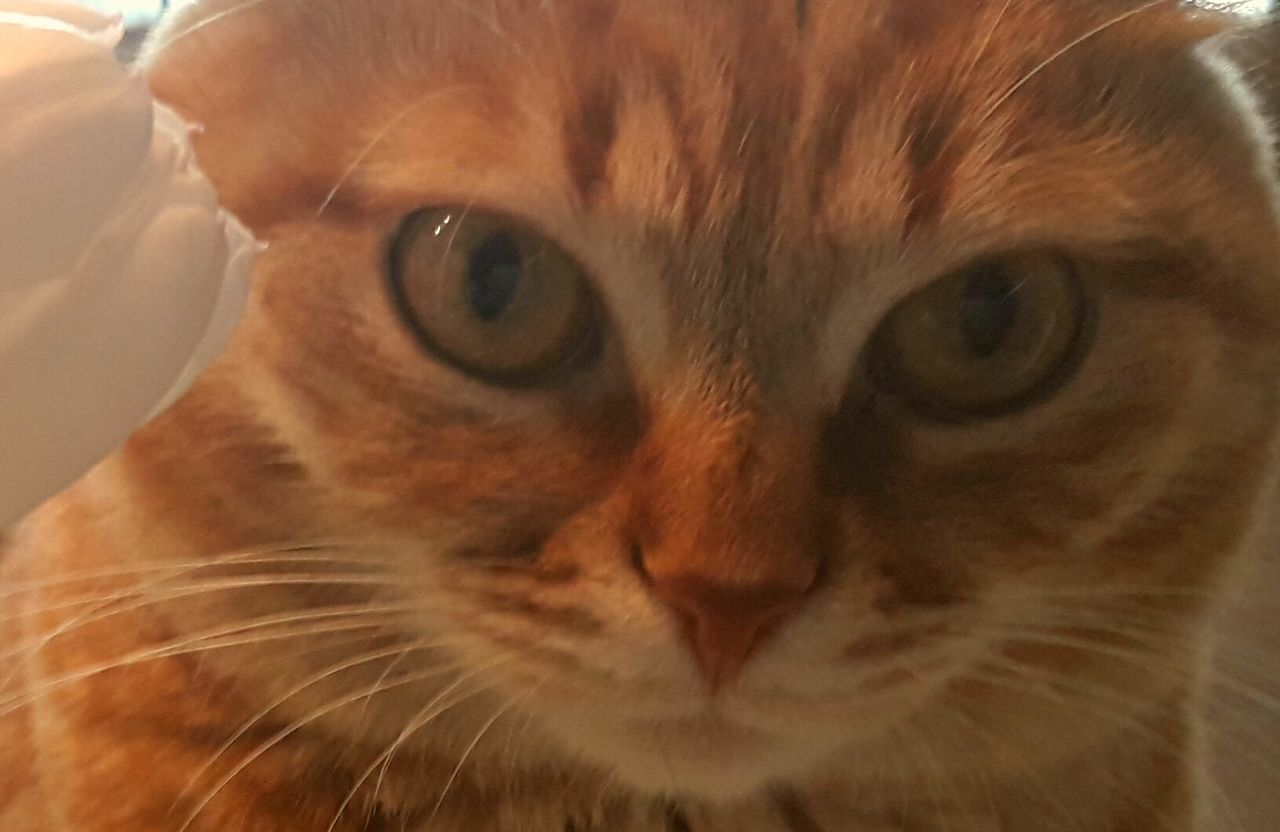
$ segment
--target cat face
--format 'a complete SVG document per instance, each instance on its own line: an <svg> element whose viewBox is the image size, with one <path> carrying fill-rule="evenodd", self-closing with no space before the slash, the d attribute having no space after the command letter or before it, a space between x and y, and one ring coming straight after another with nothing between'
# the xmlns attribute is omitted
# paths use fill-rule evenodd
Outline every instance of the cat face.
<svg viewBox="0 0 1280 832"><path fill-rule="evenodd" d="M639 789L725 797L865 761L910 732L989 735L1021 763L1068 752L1109 729L1097 706L1121 714L1186 688L1203 616L1249 530L1275 423L1280 250L1259 126L1196 46L1217 24L1166 3L920 0L884 2L309 2L194 4L169 23L148 61L155 90L204 127L196 146L229 204L272 244L259 269L253 307L232 351L194 394L126 451L159 519L209 548L280 539L346 540L411 608L402 626L447 641L469 677L546 739L546 759L583 759Z"/></svg>

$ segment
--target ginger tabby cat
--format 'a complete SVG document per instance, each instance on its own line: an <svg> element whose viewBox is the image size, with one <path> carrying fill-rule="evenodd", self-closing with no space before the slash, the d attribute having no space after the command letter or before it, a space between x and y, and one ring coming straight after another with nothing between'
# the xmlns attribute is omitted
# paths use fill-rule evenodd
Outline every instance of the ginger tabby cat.
<svg viewBox="0 0 1280 832"><path fill-rule="evenodd" d="M18 526L0 576L0 829L16 832L1186 832L1207 818L1200 719L1210 618L1248 565L1268 502L1280 397L1280 244L1274 152L1250 67L1232 68L1219 45L1238 21L1169 0L204 0L179 7L142 60L158 95L202 126L197 152L229 205L269 243L248 315L230 350L190 394L76 486Z"/></svg>

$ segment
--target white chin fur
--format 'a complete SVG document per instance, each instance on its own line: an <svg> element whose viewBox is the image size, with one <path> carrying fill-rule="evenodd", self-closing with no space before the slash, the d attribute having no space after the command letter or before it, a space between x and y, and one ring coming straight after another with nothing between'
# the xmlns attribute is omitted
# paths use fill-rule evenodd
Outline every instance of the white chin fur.
<svg viewBox="0 0 1280 832"><path fill-rule="evenodd" d="M632 788L653 795L693 798L714 803L732 802L752 796L813 766L822 750L813 743L788 743L714 717L595 725L579 716L566 715L564 719L552 719L550 726L566 746Z"/></svg>

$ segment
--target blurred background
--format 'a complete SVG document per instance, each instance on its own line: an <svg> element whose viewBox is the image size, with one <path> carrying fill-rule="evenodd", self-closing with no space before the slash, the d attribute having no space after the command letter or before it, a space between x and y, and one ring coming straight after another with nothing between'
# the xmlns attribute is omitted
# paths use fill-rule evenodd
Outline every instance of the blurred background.
<svg viewBox="0 0 1280 832"><path fill-rule="evenodd" d="M171 4L170 0L73 0L73 2L104 12L122 14L127 28L127 33L117 52L120 59L126 63L132 60L151 26L165 9Z"/></svg>
<svg viewBox="0 0 1280 832"><path fill-rule="evenodd" d="M75 0L80 4L106 12L118 12L123 14L128 25L132 27L149 25L169 3L168 0Z"/></svg>

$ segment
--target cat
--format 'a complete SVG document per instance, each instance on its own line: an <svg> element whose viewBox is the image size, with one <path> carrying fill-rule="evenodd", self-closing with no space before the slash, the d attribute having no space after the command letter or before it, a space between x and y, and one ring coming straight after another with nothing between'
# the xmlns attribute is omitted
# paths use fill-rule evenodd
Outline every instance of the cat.
<svg viewBox="0 0 1280 832"><path fill-rule="evenodd" d="M1189 832L1206 820L1205 727L1201 719L1211 619L1246 573L1270 513L1280 389L1280 186L1256 68L1224 48L1241 21L1168 0L203 0L179 6L153 36L140 64L156 94L198 125L196 153L227 203L267 243L247 316L227 353L188 394L82 481L17 526L0 578L0 827L9 832L323 832Z"/></svg>

